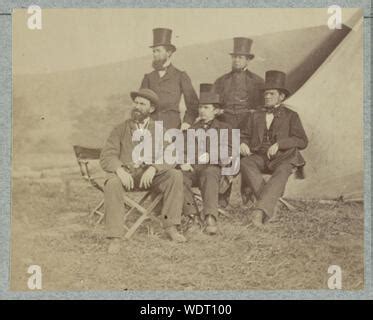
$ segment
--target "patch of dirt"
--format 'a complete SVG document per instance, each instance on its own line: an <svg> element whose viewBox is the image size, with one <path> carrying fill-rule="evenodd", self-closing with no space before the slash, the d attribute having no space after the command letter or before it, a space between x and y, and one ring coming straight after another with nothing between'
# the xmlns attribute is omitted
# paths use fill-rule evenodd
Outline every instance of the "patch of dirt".
<svg viewBox="0 0 373 320"><path fill-rule="evenodd" d="M240 197L235 186L229 211L231 218L220 217L219 222L220 233L215 236L207 236L196 226L185 233L188 243L176 244L167 240L159 226L154 225L152 234L144 224L130 240L123 240L120 254L113 256L106 254L108 242L105 236L104 225L92 226L87 216L90 210L101 200L102 194L83 183L71 182L68 198L59 183L48 183L14 180L13 193L11 267L11 289L18 291L27 290L27 267L33 264L42 266L43 290L234 290L327 289L328 269L329 265L340 265L343 273L343 290L362 290L364 282L364 263L363 246L364 214L362 205L353 203L336 205L293 202L298 211L290 212L281 206L277 214L261 231L250 225L246 227L242 225L247 209L240 207Z"/></svg>

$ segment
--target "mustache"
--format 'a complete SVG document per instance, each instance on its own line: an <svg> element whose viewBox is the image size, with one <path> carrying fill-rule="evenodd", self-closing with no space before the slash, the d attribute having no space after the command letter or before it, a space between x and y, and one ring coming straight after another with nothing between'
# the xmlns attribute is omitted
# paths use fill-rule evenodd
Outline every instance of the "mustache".
<svg viewBox="0 0 373 320"><path fill-rule="evenodd" d="M137 122L141 122L145 120L150 114L149 112L143 112L137 109L133 109L131 112L131 119Z"/></svg>
<svg viewBox="0 0 373 320"><path fill-rule="evenodd" d="M232 66L232 70L233 72L237 72L241 71L246 67L237 67L233 65Z"/></svg>

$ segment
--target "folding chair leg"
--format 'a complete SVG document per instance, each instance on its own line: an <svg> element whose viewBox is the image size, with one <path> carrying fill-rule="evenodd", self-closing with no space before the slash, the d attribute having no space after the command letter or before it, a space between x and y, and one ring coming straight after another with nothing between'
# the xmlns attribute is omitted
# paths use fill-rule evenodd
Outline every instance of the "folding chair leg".
<svg viewBox="0 0 373 320"><path fill-rule="evenodd" d="M127 205L130 205L131 207L125 215L124 218L124 222L125 222L128 216L135 210L136 210L136 207L129 204ZM140 200L138 203L140 205L142 205L149 196L150 194L148 191Z"/></svg>
<svg viewBox="0 0 373 320"><path fill-rule="evenodd" d="M96 207L89 213L88 218L92 219L94 215L97 214L100 216L99 222L97 223L100 223L103 218L103 213L99 211L104 204L104 199L102 199Z"/></svg>
<svg viewBox="0 0 373 320"><path fill-rule="evenodd" d="M103 213L99 211L95 212L98 214L99 214L100 217L96 223L97 225L101 223L104 217L104 213Z"/></svg>
<svg viewBox="0 0 373 320"><path fill-rule="evenodd" d="M227 213L224 209L220 209L219 207L218 212L219 213L224 216L228 218L231 218L231 215Z"/></svg>
<svg viewBox="0 0 373 320"><path fill-rule="evenodd" d="M152 212L159 202L161 200L162 196L160 193L153 201L149 206L147 209L146 209L142 207L132 200L127 198L125 201L133 204L133 206L137 208L136 209L142 213L142 214L137 220L129 229L125 235L125 239L129 239L135 232L146 219L149 219Z"/></svg>
<svg viewBox="0 0 373 320"><path fill-rule="evenodd" d="M293 211L297 210L296 209L295 207L288 202L282 198L279 198L279 200L282 204L286 206L288 210Z"/></svg>

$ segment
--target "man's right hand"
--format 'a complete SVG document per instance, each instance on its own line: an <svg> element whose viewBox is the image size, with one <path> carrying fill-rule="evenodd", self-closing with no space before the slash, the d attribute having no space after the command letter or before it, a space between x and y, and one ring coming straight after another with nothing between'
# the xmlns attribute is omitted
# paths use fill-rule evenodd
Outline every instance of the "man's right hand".
<svg viewBox="0 0 373 320"><path fill-rule="evenodd" d="M250 149L248 145L244 143L241 143L240 146L240 154L243 156L247 156L251 154L251 153Z"/></svg>
<svg viewBox="0 0 373 320"><path fill-rule="evenodd" d="M134 187L134 182L133 178L123 167L119 167L116 171L117 176L118 176L122 183L124 187L128 190L132 190Z"/></svg>

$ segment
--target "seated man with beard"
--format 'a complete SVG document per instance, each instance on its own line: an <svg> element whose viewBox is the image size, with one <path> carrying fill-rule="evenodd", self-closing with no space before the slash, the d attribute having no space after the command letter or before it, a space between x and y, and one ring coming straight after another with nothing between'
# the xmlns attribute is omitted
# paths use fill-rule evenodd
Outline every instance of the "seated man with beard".
<svg viewBox="0 0 373 320"><path fill-rule="evenodd" d="M137 92L131 92L131 97L134 102L134 107L131 114L131 118L118 125L111 133L102 151L100 159L100 163L103 170L107 172L107 178L104 184L104 194L107 236L111 241L109 247L109 253L117 254L120 249L120 240L123 229L123 217L124 211L123 196L123 192L135 189L146 189L150 188L159 193L163 193L163 198L161 214L163 223L166 233L172 241L181 242L186 242L185 237L178 232L176 226L181 223L181 218L183 199L183 177L181 172L173 168L173 165L163 164L153 164L149 165L132 158L132 153L136 145L132 140L132 136L137 129L147 129L153 137L155 133L155 123L149 116L158 106L159 101L158 97L152 90L146 89L142 89Z"/></svg>

